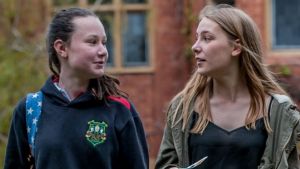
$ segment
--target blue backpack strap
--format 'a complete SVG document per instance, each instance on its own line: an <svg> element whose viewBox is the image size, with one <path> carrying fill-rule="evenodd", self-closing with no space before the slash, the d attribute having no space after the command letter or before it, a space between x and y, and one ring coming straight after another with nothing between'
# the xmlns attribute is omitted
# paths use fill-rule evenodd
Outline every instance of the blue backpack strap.
<svg viewBox="0 0 300 169"><path fill-rule="evenodd" d="M43 92L39 91L35 93L31 93L27 94L26 101L26 122L28 138L29 145L31 149L32 156L34 156L35 141L35 137L38 129L37 126L39 118L41 113L42 101L42 93Z"/></svg>

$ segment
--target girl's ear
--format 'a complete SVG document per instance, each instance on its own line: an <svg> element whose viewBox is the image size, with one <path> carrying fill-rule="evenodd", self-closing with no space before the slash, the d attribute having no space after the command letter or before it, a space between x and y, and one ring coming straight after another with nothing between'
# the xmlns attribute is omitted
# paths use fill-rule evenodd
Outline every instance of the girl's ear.
<svg viewBox="0 0 300 169"><path fill-rule="evenodd" d="M53 44L57 54L58 54L58 57L65 58L63 59L67 58L66 45L66 43L60 39L58 39L54 41L54 44Z"/></svg>
<svg viewBox="0 0 300 169"><path fill-rule="evenodd" d="M233 47L232 56L239 56L242 50L241 44L239 39L236 39L233 43Z"/></svg>

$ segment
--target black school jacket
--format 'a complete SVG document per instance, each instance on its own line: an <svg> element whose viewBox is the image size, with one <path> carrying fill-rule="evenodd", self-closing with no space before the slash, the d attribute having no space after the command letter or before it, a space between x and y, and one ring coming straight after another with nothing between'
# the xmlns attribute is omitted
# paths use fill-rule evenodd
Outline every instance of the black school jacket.
<svg viewBox="0 0 300 169"><path fill-rule="evenodd" d="M98 100L93 96L91 92L87 92L70 102L57 90L50 77L41 90L43 92L42 109L42 113L38 122L38 130L35 140L35 162L36 169L135 169L148 169L148 149L142 124L138 114L132 104L124 98L110 97L108 104ZM23 98L16 107L13 115L6 153L4 169L26 169L30 167L27 158L30 153L27 137L25 110L25 98Z"/></svg>

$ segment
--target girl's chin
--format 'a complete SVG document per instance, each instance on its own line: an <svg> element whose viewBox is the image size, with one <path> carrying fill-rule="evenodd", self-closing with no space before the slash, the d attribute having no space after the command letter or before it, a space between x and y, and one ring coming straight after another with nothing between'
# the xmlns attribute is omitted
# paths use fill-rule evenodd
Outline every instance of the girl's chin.
<svg viewBox="0 0 300 169"><path fill-rule="evenodd" d="M103 71L99 72L95 72L91 75L92 79L103 77L102 76L106 73Z"/></svg>
<svg viewBox="0 0 300 169"><path fill-rule="evenodd" d="M197 69L197 73L198 73L202 75L206 75L207 71L203 70L205 69L199 68Z"/></svg>
<svg viewBox="0 0 300 169"><path fill-rule="evenodd" d="M198 68L196 72L201 75L204 76L208 76L212 77L212 76L211 72L204 70L200 70Z"/></svg>

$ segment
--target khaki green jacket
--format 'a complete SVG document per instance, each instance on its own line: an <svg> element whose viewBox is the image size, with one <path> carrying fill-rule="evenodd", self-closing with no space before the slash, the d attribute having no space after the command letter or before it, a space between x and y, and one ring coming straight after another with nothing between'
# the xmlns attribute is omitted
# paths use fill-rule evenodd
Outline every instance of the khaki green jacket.
<svg viewBox="0 0 300 169"><path fill-rule="evenodd" d="M266 147L258 169L300 169L298 162L298 158L296 144L300 137L299 133L300 129L299 121L300 115L296 108L292 102L287 96L274 94L273 97L270 108L270 124L273 132L269 134L266 143ZM189 134L188 130L182 131L181 128L183 123L179 123L175 126L171 128L171 118L168 118L164 133L155 167L155 169L165 169L169 168L173 166L182 167L187 167L189 164L188 140ZM174 114L175 108L178 103L180 98L174 100L169 109L167 114L171 115ZM191 114L193 110L193 104L190 108ZM192 123L190 121L189 125Z"/></svg>

